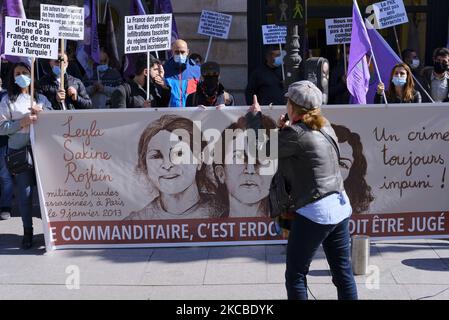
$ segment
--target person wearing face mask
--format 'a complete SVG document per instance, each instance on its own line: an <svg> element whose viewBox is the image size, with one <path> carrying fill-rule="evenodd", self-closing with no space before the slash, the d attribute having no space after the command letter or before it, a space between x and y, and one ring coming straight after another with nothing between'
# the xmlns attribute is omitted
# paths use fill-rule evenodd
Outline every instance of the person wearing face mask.
<svg viewBox="0 0 449 320"><path fill-rule="evenodd" d="M11 213L13 190L13 184L11 175L7 167L5 159L8 149L8 139L9 139L7 135L0 135L0 220L7 220L11 218ZM0 101L7 95L7 91L3 87L3 82L0 77Z"/></svg>
<svg viewBox="0 0 449 320"><path fill-rule="evenodd" d="M250 77L246 90L246 101L248 105L252 105L253 95L258 95L261 105L284 105L286 101L284 96L285 92L282 74L282 63L285 56L277 46L268 46L265 50L265 63L253 71Z"/></svg>
<svg viewBox="0 0 449 320"><path fill-rule="evenodd" d="M64 107L68 110L83 109L92 109L92 102L82 81L81 80L70 75L66 72L64 72L64 90L60 90L61 76L61 62L63 62L64 70L67 70L68 65L68 58L67 54L59 55L58 60L50 60L49 62L52 72L41 78L37 85L38 91L39 93L44 95L51 103L54 110L62 110Z"/></svg>
<svg viewBox="0 0 449 320"><path fill-rule="evenodd" d="M415 90L415 82L413 78L412 72L408 65L404 63L400 63L395 66L392 71L389 88L386 92L386 96L389 103L397 104L398 103L422 103L422 97L419 91ZM384 104L385 102L383 94L385 89L385 85L383 83L379 83L376 94L375 99L375 104Z"/></svg>
<svg viewBox="0 0 449 320"><path fill-rule="evenodd" d="M224 90L224 86L219 82L220 72L220 67L218 63L214 62L206 62L201 67L201 74L202 78L195 93L190 94L187 99L186 105L189 107L203 106L208 107L215 106L217 107L234 106L234 99L232 95Z"/></svg>
<svg viewBox="0 0 449 320"><path fill-rule="evenodd" d="M9 135L8 147L9 152L18 150L30 144L30 125L37 121L37 115L44 109L51 109L51 105L46 97L35 92L33 97L30 97L31 73L30 66L22 62L14 65L12 68L8 78L8 94L4 96L0 103L0 135ZM33 232L32 209L32 195L31 190L35 180L34 170L29 170L14 176L13 182L16 192L16 197L19 211L21 215L24 229L24 236L22 240L22 249L30 249L32 245ZM33 98L33 105L30 109L31 99Z"/></svg>
<svg viewBox="0 0 449 320"><path fill-rule="evenodd" d="M110 101L111 108L115 109L120 108L151 108L153 99L150 93L150 100L147 100L147 80L149 72L148 73L147 54L138 55L135 65L136 74L132 80L129 80L117 87L115 91L112 93Z"/></svg>
<svg viewBox="0 0 449 320"><path fill-rule="evenodd" d="M432 98L435 102L449 102L449 49L445 48L439 48L434 51L433 59L434 63L433 68L426 68L423 72L423 84L425 88L430 94Z"/></svg>
<svg viewBox="0 0 449 320"><path fill-rule="evenodd" d="M194 61L189 58L189 51L187 43L183 40L179 39L172 44L172 53L173 57L169 60L168 60L164 66L165 70L166 83L171 89L171 97L169 107L186 107L187 96L192 93L196 92L200 77L200 67Z"/></svg>
<svg viewBox="0 0 449 320"><path fill-rule="evenodd" d="M97 72L94 73L94 78L89 81L92 84L87 87L87 91L92 101L92 105L94 109L103 109L110 108L110 97L117 87L123 83L123 80L118 70L117 70L109 66L110 61L109 56L102 47L100 54L100 65L97 66Z"/></svg>
<svg viewBox="0 0 449 320"><path fill-rule="evenodd" d="M407 64L410 68L412 72L415 77L418 77L421 63L416 51L412 49L406 49L402 51L402 58L403 62Z"/></svg>

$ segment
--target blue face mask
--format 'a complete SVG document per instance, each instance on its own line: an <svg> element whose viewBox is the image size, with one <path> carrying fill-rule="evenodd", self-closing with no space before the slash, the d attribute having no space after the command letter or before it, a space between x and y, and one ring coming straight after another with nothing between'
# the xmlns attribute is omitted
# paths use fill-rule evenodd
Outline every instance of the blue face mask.
<svg viewBox="0 0 449 320"><path fill-rule="evenodd" d="M393 80L392 81L395 86L399 87L403 87L405 86L407 82L407 78L397 77L393 77Z"/></svg>
<svg viewBox="0 0 449 320"><path fill-rule="evenodd" d="M174 61L179 64L185 64L187 61L187 55L174 55L173 58L174 56Z"/></svg>
<svg viewBox="0 0 449 320"><path fill-rule="evenodd" d="M52 71L58 78L61 74L61 70L60 66L54 66L52 67Z"/></svg>
<svg viewBox="0 0 449 320"><path fill-rule="evenodd" d="M102 64L104 65L99 65L97 66L97 70L102 73L106 72L109 68L110 67L106 64Z"/></svg>
<svg viewBox="0 0 449 320"><path fill-rule="evenodd" d="M15 82L20 88L24 89L30 86L31 82L31 78L29 76L25 75L20 75L16 77L15 78Z"/></svg>
<svg viewBox="0 0 449 320"><path fill-rule="evenodd" d="M276 57L273 63L274 66L277 67L281 66L283 62L283 60L282 56L278 56L280 57Z"/></svg>

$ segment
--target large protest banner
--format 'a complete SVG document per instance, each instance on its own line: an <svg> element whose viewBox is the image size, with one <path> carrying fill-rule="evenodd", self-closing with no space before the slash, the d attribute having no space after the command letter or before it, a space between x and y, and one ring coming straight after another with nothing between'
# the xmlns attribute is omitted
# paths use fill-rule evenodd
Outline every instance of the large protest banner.
<svg viewBox="0 0 449 320"><path fill-rule="evenodd" d="M225 111L188 109L184 110L126 110L59 112L43 112L34 128L33 148L37 172L42 213L48 249L61 248L191 246L284 243L285 239L277 235L275 224L269 217L267 196L275 162L251 162L238 147L238 139L244 132L224 130L239 128L247 109L235 107ZM354 210L350 226L352 234L364 234L376 238L409 237L430 237L449 238L449 212L447 164L449 160L449 113L448 104L407 106L327 107L324 113L334 124L341 148L341 167L346 189ZM265 110L267 128L273 128L274 119L285 113L285 106ZM177 162L177 157L192 156L197 162ZM275 140L275 131L263 131L259 136L266 134Z"/></svg>

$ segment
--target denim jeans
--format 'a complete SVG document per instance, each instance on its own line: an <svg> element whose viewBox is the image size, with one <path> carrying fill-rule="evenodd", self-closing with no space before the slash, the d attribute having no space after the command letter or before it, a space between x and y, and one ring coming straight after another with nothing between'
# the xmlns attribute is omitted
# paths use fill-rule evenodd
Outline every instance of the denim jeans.
<svg viewBox="0 0 449 320"><path fill-rule="evenodd" d="M5 158L8 148L9 147L5 146L0 148L0 211L4 211L11 212L12 201L13 193L13 181L6 164Z"/></svg>
<svg viewBox="0 0 449 320"><path fill-rule="evenodd" d="M14 181L16 188L17 194L16 194L19 211L21 215L23 223L23 228L32 228L33 224L32 217L32 187L34 184L34 174L35 174L33 170L30 170L23 173L14 176Z"/></svg>
<svg viewBox="0 0 449 320"><path fill-rule="evenodd" d="M349 218L336 225L324 225L318 224L298 214L294 220L292 226L288 241L287 250L286 287L289 300L308 300L307 287L307 276L311 262L317 251L320 245L322 245L331 270L333 284L336 286L339 300L357 300L357 289L353 274L350 258L350 247Z"/></svg>

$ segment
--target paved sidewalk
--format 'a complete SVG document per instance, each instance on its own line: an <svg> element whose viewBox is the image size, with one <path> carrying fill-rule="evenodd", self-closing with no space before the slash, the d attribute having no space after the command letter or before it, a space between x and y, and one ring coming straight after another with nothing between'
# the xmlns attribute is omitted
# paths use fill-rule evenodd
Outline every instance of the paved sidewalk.
<svg viewBox="0 0 449 320"><path fill-rule="evenodd" d="M14 218L7 221L0 221L0 299L169 299L198 300L219 299L243 300L252 299L285 299L284 277L285 265L285 246L263 246L151 249L87 250L58 251L50 253L45 252L40 220L35 219L37 248L25 252L18 249L21 239L21 219ZM406 241L385 241L372 243L370 265L378 267L380 280L379 289L370 289L373 282L365 276L356 278L360 299L449 299L449 240L410 240ZM321 250L312 264L308 280L312 299L336 299L336 290L332 284L328 265ZM80 270L80 290L68 290L65 284L74 266Z"/></svg>

